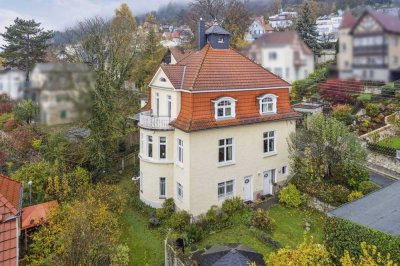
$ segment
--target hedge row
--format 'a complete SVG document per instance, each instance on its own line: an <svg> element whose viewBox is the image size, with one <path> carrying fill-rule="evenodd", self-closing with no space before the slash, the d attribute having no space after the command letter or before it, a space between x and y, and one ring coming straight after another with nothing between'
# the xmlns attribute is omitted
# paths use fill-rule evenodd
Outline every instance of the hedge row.
<svg viewBox="0 0 400 266"><path fill-rule="evenodd" d="M372 229L344 220L336 218L326 219L325 226L326 245L329 251L333 256L335 260L339 260L343 255L345 250L348 250L352 257L358 257L361 253L360 243L363 242L376 246L379 252L384 256L389 253L395 262L400 263L400 238Z"/></svg>
<svg viewBox="0 0 400 266"><path fill-rule="evenodd" d="M367 148L372 151L375 152L388 156L392 157L396 157L396 149L384 146L381 145L368 142L367 143Z"/></svg>

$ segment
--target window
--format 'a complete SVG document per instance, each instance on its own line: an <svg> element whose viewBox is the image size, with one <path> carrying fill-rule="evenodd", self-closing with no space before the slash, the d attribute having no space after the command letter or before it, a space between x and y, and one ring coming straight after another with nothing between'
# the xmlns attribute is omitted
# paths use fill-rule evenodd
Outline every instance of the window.
<svg viewBox="0 0 400 266"><path fill-rule="evenodd" d="M232 180L224 182L221 183L218 183L218 198L225 198L225 197L233 195L234 181Z"/></svg>
<svg viewBox="0 0 400 266"><path fill-rule="evenodd" d="M219 37L218 39L218 43L224 43L224 38L223 37Z"/></svg>
<svg viewBox="0 0 400 266"><path fill-rule="evenodd" d="M277 111L277 98L278 96L271 94L267 94L257 98L259 99L260 114L267 114L276 113Z"/></svg>
<svg viewBox="0 0 400 266"><path fill-rule="evenodd" d="M166 178L164 177L160 177L159 182L159 197L161 198L165 198L166 196Z"/></svg>
<svg viewBox="0 0 400 266"><path fill-rule="evenodd" d="M159 110L160 104L159 97L159 93L156 93L156 116L159 116Z"/></svg>
<svg viewBox="0 0 400 266"><path fill-rule="evenodd" d="M226 138L228 139L223 139L219 140L219 152L218 159L219 163L224 163L233 161L233 139L231 138Z"/></svg>
<svg viewBox="0 0 400 266"><path fill-rule="evenodd" d="M274 73L280 77L282 77L282 71L283 73L282 68L275 68L274 71Z"/></svg>
<svg viewBox="0 0 400 266"><path fill-rule="evenodd" d="M166 79L163 77L162 76L159 80L161 81L159 82L166 82Z"/></svg>
<svg viewBox="0 0 400 266"><path fill-rule="evenodd" d="M152 158L153 152L153 147L152 136L147 136L147 156L150 158Z"/></svg>
<svg viewBox="0 0 400 266"><path fill-rule="evenodd" d="M268 56L270 60L276 60L277 58L277 53L275 52L269 52L269 55Z"/></svg>
<svg viewBox="0 0 400 266"><path fill-rule="evenodd" d="M287 173L287 166L283 166L281 171L283 175L286 175Z"/></svg>
<svg viewBox="0 0 400 266"><path fill-rule="evenodd" d="M215 119L232 118L236 117L235 116L235 99L228 97L224 97L215 101Z"/></svg>
<svg viewBox="0 0 400 266"><path fill-rule="evenodd" d="M183 163L183 140L182 140L178 138L177 141L177 157L178 163L184 164Z"/></svg>
<svg viewBox="0 0 400 266"><path fill-rule="evenodd" d="M66 111L65 110L61 110L60 113L60 118L62 119L66 119L67 115Z"/></svg>
<svg viewBox="0 0 400 266"><path fill-rule="evenodd" d="M274 152L276 151L275 146L275 131L270 131L268 132L264 132L263 135L263 149L264 153L269 153Z"/></svg>
<svg viewBox="0 0 400 266"><path fill-rule="evenodd" d="M159 158L162 159L166 159L166 137L159 137Z"/></svg>
<svg viewBox="0 0 400 266"><path fill-rule="evenodd" d="M168 117L171 117L172 115L172 102L171 95L168 95L167 98L167 111Z"/></svg>
<svg viewBox="0 0 400 266"><path fill-rule="evenodd" d="M177 198L180 200L184 199L183 198L183 187L178 181L177 184Z"/></svg>

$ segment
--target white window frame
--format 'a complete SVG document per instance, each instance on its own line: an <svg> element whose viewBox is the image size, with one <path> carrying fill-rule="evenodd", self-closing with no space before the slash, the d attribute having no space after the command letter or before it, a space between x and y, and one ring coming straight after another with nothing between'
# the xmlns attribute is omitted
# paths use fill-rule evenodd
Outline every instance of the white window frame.
<svg viewBox="0 0 400 266"><path fill-rule="evenodd" d="M156 107L156 116L159 116L160 106L160 98L159 93L155 93Z"/></svg>
<svg viewBox="0 0 400 266"><path fill-rule="evenodd" d="M214 107L215 119L217 120L224 119L235 118L236 116L236 99L229 97L223 97L216 100L211 101L214 102ZM226 101L230 103L230 107L226 106L219 106L219 104L223 102ZM218 116L218 109L223 109L223 114L222 116ZM230 115L226 115L226 109L227 109L229 108L231 109L230 113L232 113Z"/></svg>
<svg viewBox="0 0 400 266"><path fill-rule="evenodd" d="M153 136L149 135L147 135L146 142L146 154L148 158L153 158L154 152L153 140ZM151 146L151 157L149 153L150 151L150 144Z"/></svg>
<svg viewBox="0 0 400 266"><path fill-rule="evenodd" d="M218 39L218 43L224 43L224 37L219 37Z"/></svg>
<svg viewBox="0 0 400 266"><path fill-rule="evenodd" d="M177 157L176 155L177 160L176 160L178 165L183 166L184 158L183 159L184 153L184 144L182 139L178 138L177 139Z"/></svg>
<svg viewBox="0 0 400 266"><path fill-rule="evenodd" d="M231 197L233 197L235 193L234 194L235 184L234 180L229 180L227 181L218 183L217 186L217 195L219 200L224 199ZM227 188L228 186L232 186L232 191L228 192L227 193ZM220 193L220 188L223 189L223 193Z"/></svg>
<svg viewBox="0 0 400 266"><path fill-rule="evenodd" d="M167 113L168 117L172 117L172 99L171 95L167 95Z"/></svg>
<svg viewBox="0 0 400 266"><path fill-rule="evenodd" d="M273 94L265 94L257 98L259 101L259 112L261 115L266 114L273 114L277 113L277 100L278 96ZM272 111L268 111L268 107L267 106L266 111L263 111L263 105L267 105L272 104ZM267 99L271 99L273 101L271 102L265 102L263 101Z"/></svg>
<svg viewBox="0 0 400 266"><path fill-rule="evenodd" d="M165 199L167 194L167 188L166 181L166 177L160 177L159 180L159 198L161 199ZM164 194L162 194L162 185L165 187L163 187L164 191Z"/></svg>
<svg viewBox="0 0 400 266"><path fill-rule="evenodd" d="M183 187L178 181L177 183L177 197L181 202L183 199Z"/></svg>
<svg viewBox="0 0 400 266"><path fill-rule="evenodd" d="M218 163L223 165L226 164L232 164L235 160L235 155L234 157L235 151L234 138L230 137L232 138L219 139L218 142ZM224 160L222 161L219 160L219 155L220 149L223 149L224 156ZM231 148L231 159L229 160L227 160L228 148ZM228 140L231 139L231 143L229 144L227 144L227 140ZM224 141L224 142L221 146L220 141Z"/></svg>
<svg viewBox="0 0 400 266"><path fill-rule="evenodd" d="M282 166L282 167L281 171L283 175L287 175L287 166Z"/></svg>
<svg viewBox="0 0 400 266"><path fill-rule="evenodd" d="M167 158L167 137L164 136L160 136L159 139L159 159L162 160L166 160ZM161 146L164 146L165 148L165 155L163 159L161 156ZM164 138L164 142L162 142L162 140L160 139Z"/></svg>
<svg viewBox="0 0 400 266"><path fill-rule="evenodd" d="M276 130L269 130L271 131L267 131L263 132L263 139L262 146L263 152L265 155L276 154L277 152L277 137ZM273 150L269 150L269 145L271 138L273 141L273 145L274 149ZM265 151L265 146L264 144L266 140L267 142L268 151ZM270 132L271 134L273 131L273 137L270 136ZM265 135L267 132L267 136L265 138Z"/></svg>

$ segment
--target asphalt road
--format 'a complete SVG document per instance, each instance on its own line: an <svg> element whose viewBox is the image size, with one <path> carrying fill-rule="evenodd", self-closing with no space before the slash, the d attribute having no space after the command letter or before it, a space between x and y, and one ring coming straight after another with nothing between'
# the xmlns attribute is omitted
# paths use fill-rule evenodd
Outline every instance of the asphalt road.
<svg viewBox="0 0 400 266"><path fill-rule="evenodd" d="M385 187L391 184L397 180L392 179L377 173L370 171L370 180L375 183L382 187Z"/></svg>

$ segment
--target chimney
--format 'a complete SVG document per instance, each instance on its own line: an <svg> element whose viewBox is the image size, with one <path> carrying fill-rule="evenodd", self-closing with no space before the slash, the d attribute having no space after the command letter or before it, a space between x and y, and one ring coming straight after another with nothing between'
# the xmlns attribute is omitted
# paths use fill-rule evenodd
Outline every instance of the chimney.
<svg viewBox="0 0 400 266"><path fill-rule="evenodd" d="M198 22L198 28L197 45L197 49L198 51L202 49L205 45L205 23L201 17L200 20Z"/></svg>

